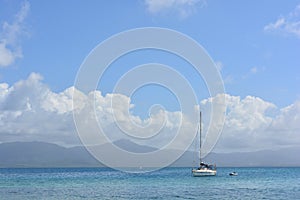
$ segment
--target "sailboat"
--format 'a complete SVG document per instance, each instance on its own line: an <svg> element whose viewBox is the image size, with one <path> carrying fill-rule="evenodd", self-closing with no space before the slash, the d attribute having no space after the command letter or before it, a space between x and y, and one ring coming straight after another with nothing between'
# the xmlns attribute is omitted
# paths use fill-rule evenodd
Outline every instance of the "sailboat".
<svg viewBox="0 0 300 200"><path fill-rule="evenodd" d="M211 165L203 162L202 159L201 151L202 143L201 139L202 137L202 128L201 121L202 117L201 112L200 110L200 115L199 132L200 132L199 136L200 140L200 146L199 150L200 156L200 164L198 168L193 168L192 170L192 174L194 177L209 176L215 176L217 172L216 167L216 165Z"/></svg>

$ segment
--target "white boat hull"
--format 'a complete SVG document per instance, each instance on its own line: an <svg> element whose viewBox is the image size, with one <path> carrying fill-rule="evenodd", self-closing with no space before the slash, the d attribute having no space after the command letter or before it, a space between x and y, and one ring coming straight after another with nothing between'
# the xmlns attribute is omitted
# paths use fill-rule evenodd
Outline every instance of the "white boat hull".
<svg viewBox="0 0 300 200"><path fill-rule="evenodd" d="M194 169L193 168L192 173L194 177L207 176L215 176L217 172L216 170L206 169Z"/></svg>

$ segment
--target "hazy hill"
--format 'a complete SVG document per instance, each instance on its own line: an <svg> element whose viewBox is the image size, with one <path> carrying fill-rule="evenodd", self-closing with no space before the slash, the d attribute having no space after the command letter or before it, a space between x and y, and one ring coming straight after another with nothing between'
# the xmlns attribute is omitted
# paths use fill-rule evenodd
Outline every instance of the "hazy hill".
<svg viewBox="0 0 300 200"><path fill-rule="evenodd" d="M84 147L79 146L77 147L67 148L54 144L39 142L13 142L11 143L4 143L0 144L0 167L99 167L104 166L91 156ZM215 163L219 166L242 166L246 167L259 166L300 166L300 159L298 155L300 147L296 148L289 148L276 151L269 151L271 150L243 153L210 153L204 160ZM132 152L139 153L151 152L155 149L151 147L139 145L127 140L120 140L115 143L122 148ZM183 154L184 155L171 165L173 166L191 166L194 164L193 159L198 162L193 153L188 151ZM105 149L107 145L102 145L103 149Z"/></svg>
<svg viewBox="0 0 300 200"><path fill-rule="evenodd" d="M47 143L43 142L13 142L9 143L4 143L0 144L0 167L101 167L104 166L100 163L82 146L67 148L54 144ZM154 151L155 149L151 147L139 145L132 142L128 140L120 140L115 142L115 144L125 150L137 153L142 153ZM108 149L107 144L100 146L104 149Z"/></svg>
<svg viewBox="0 0 300 200"><path fill-rule="evenodd" d="M55 144L46 143L42 142L13 142L11 143L6 143L0 144L0 167L66 167L89 166L101 166L86 150L84 147L79 147L67 148L59 146Z"/></svg>
<svg viewBox="0 0 300 200"><path fill-rule="evenodd" d="M300 156L299 158L300 147L295 147L293 148L287 148L274 151L270 150L266 150L253 152L233 153L211 153L203 160L210 163L215 163L221 167L253 167L260 166L281 167L296 166L300 166ZM198 163L199 161L195 159L195 155L191 152L185 152L184 155L173 164L175 166L188 166L185 164L189 164L194 162Z"/></svg>

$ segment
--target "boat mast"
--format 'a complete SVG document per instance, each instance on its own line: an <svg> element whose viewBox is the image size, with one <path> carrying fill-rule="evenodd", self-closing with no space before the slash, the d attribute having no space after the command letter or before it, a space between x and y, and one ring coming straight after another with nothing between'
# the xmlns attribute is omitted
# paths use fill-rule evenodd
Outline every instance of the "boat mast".
<svg viewBox="0 0 300 200"><path fill-rule="evenodd" d="M202 115L200 110L200 117L199 121L200 119L199 127L200 131L199 129L200 135L200 147L199 151L200 155L200 164L202 161L201 151L202 145L202 124L201 123L202 119Z"/></svg>

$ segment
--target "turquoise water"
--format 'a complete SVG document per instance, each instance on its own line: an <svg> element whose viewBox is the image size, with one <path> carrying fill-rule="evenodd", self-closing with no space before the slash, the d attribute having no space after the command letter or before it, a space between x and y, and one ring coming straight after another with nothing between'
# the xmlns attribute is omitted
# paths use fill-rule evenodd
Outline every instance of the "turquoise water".
<svg viewBox="0 0 300 200"><path fill-rule="evenodd" d="M154 172L143 174L132 174L121 172L106 168L50 168L48 169L0 169L0 199L106 199L300 199L300 168L218 168L218 175L215 177L191 177L191 168L167 168ZM232 171L236 171L240 175L232 177L227 174Z"/></svg>

